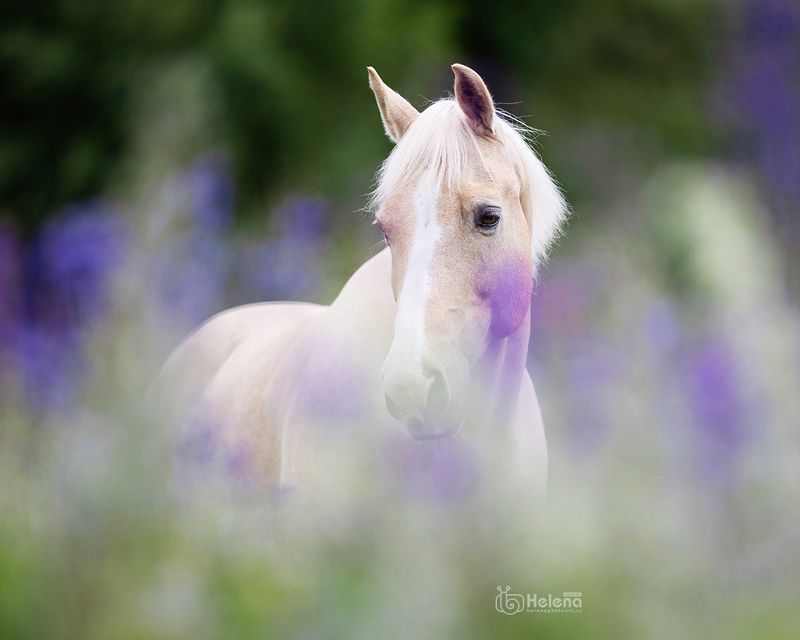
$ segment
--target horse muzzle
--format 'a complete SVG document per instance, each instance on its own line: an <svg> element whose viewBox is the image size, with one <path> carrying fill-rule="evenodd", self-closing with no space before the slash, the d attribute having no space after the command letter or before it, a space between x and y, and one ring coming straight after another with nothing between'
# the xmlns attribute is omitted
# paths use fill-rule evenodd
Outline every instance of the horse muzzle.
<svg viewBox="0 0 800 640"><path fill-rule="evenodd" d="M415 439L422 440L446 437L456 432L460 427L463 416L457 416L453 410L453 395L447 378L442 369L422 359L406 358L400 363L394 362L391 356L384 365L383 379L386 409L393 417L405 425L410 435ZM404 366L392 366L398 364Z"/></svg>

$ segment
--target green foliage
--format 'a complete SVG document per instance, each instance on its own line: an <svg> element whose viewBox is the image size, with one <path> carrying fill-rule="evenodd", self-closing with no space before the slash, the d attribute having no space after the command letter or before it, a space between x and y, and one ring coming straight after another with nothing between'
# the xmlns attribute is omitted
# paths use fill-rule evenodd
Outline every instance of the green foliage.
<svg viewBox="0 0 800 640"><path fill-rule="evenodd" d="M0 62L4 70L0 86L3 129L0 138L0 184L3 206L32 226L63 203L95 194L106 184L129 145L132 110L145 76L179 57L195 57L213 70L213 89L220 93L225 118L223 139L233 151L244 195L251 196L289 181L313 188L325 185L313 178L327 172L340 179L351 163L353 145L360 145L369 126L377 119L366 96L365 66L371 63L412 75L447 48L447 11L441 5L419 2L417 7L394 0L334 2L285 2L263 3L240 0L200 3L183 0L164 4L143 0L116 3L51 0L32 6L28 3L14 3L3 10L0 31Z"/></svg>
<svg viewBox="0 0 800 640"><path fill-rule="evenodd" d="M299 189L346 201L365 193L371 172L386 151L363 69L367 64L377 66L389 82L421 107L421 96L436 98L450 83L447 63L461 58L485 74L500 101L527 100L519 114L535 113L534 125L559 133L596 122L630 129L669 153L704 152L711 143L702 105L714 32L712 2L668 2L664 0L566 0L558 3L476 2L376 0L273 1L219 0L209 2L136 0L120 2L45 0L36 3L6 2L0 13L0 187L2 211L33 227L64 203L97 194L119 179L130 150L142 95L161 71L187 58L209 72L208 92L219 105L219 119L211 124L215 141L233 154L246 213L268 196ZM578 169L563 161L559 168L567 185ZM173 92L181 92L180 82L172 82Z"/></svg>
<svg viewBox="0 0 800 640"><path fill-rule="evenodd" d="M522 96L532 97L536 109L560 116L559 120L590 121L644 127L662 135L673 150L698 149L695 136L707 137L702 101L713 68L710 58L719 35L718 16L711 2L679 2L660 0L606 0L599 2L571 0L555 3L519 3L505 0L493 5L490 20L480 13L481 2L470 2L465 13L463 41L477 53L503 64L521 78Z"/></svg>

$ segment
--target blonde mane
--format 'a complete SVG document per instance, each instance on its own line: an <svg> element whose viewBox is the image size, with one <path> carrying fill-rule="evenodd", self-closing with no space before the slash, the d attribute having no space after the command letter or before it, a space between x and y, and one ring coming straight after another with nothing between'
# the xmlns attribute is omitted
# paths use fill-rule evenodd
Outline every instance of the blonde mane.
<svg viewBox="0 0 800 640"><path fill-rule="evenodd" d="M378 170L375 189L371 195L370 208L376 212L389 195L405 186L416 182L429 173L438 188L454 190L466 175L473 151L477 150L482 161L476 137L454 99L442 99L432 104L420 114ZM558 235L567 215L567 208L560 190L544 165L527 143L534 131L507 115L498 113L495 122L495 133L498 139L515 158L524 181L522 203L529 209L526 213L532 221L532 253L534 269L545 259L549 248Z"/></svg>

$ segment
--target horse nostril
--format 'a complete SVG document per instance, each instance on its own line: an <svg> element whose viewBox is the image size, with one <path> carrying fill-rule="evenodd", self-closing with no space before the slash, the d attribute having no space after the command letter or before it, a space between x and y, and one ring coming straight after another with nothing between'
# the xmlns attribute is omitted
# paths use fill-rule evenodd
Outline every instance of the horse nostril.
<svg viewBox="0 0 800 640"><path fill-rule="evenodd" d="M432 378L427 397L427 407L435 414L441 414L445 413L449 406L450 402L450 395L448 386L442 373L437 370L430 370L429 373Z"/></svg>

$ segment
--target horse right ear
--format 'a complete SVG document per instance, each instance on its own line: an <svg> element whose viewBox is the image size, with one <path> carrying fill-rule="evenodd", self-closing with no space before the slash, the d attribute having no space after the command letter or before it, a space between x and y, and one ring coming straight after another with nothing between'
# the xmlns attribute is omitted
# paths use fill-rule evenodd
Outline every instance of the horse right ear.
<svg viewBox="0 0 800 640"><path fill-rule="evenodd" d="M397 143L417 117L419 113L410 103L384 83L374 68L368 66L369 84L375 96L384 126L386 134L393 142Z"/></svg>

